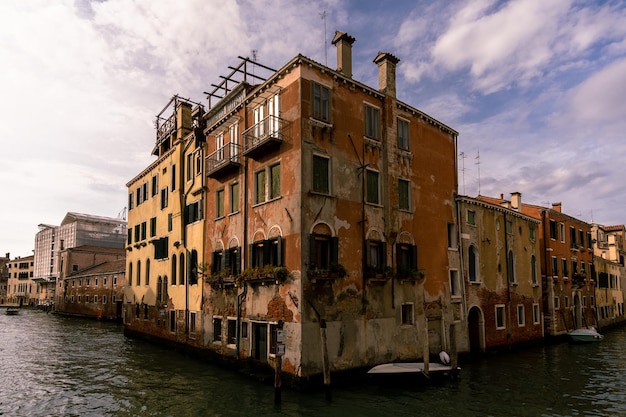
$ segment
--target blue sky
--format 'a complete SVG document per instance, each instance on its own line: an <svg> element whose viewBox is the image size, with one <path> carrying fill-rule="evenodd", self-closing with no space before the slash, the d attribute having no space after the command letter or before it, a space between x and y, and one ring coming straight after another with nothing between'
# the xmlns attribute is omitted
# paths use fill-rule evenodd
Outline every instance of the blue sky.
<svg viewBox="0 0 626 417"><path fill-rule="evenodd" d="M457 130L460 153L459 192L470 196L521 193L524 202L549 206L552 202L563 202L563 211L582 220L609 225L626 223L626 183L623 176L626 148L626 1L521 0L517 1L316 1L130 0L89 1L85 0L8 0L0 3L0 60L4 64L0 81L0 138L0 187L4 197L0 209L0 252L18 256L31 255L38 223L58 224L69 211L116 217L127 203L125 183L153 161L154 117L174 94L205 103L204 92L238 61L237 56L250 56L255 49L259 62L278 69L299 52L335 69L336 53L330 42L336 29L356 37L353 49L353 78L377 87L377 68L372 62L378 51L390 52L400 58L397 81L399 98Z"/></svg>

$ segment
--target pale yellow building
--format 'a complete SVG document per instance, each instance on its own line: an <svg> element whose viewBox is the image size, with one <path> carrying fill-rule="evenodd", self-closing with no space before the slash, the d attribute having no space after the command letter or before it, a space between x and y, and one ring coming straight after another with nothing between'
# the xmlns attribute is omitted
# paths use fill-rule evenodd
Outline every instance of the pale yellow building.
<svg viewBox="0 0 626 417"><path fill-rule="evenodd" d="M33 281L34 265L34 255L24 257L18 257L8 262L7 265L8 276L7 287L6 304L10 305L29 306L38 305L42 294L42 290L39 284Z"/></svg>
<svg viewBox="0 0 626 417"><path fill-rule="evenodd" d="M598 323L601 327L614 325L625 321L624 302L624 280L626 280L626 269L624 265L625 253L625 225L607 226L593 224L592 229L594 256L594 264L596 284L595 297L596 312Z"/></svg>
<svg viewBox="0 0 626 417"><path fill-rule="evenodd" d="M157 118L156 143L152 153L157 159L128 183L128 226L126 266L127 285L124 298L124 323L126 333L149 334L167 340L192 344L201 329L200 316L202 301L202 286L198 285L203 259L204 208L205 182L203 164L204 156L203 152L204 136L197 133L201 125L194 125L194 115L202 114L201 107L192 112L193 103L175 95Z"/></svg>

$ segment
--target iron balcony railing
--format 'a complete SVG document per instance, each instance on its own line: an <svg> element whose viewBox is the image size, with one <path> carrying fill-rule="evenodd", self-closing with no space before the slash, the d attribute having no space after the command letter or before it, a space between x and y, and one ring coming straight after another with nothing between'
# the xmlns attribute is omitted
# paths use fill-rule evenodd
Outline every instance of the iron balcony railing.
<svg viewBox="0 0 626 417"><path fill-rule="evenodd" d="M206 162L207 160L207 175L210 175L219 171L227 167L231 167L234 165L240 165L241 161L241 145L234 143L227 143L227 144L218 149L207 157Z"/></svg>
<svg viewBox="0 0 626 417"><path fill-rule="evenodd" d="M246 155L251 154L266 147L267 146L280 144L285 138L284 132L287 124L286 121L277 116L269 115L258 123L247 129L243 132L244 142L244 154Z"/></svg>

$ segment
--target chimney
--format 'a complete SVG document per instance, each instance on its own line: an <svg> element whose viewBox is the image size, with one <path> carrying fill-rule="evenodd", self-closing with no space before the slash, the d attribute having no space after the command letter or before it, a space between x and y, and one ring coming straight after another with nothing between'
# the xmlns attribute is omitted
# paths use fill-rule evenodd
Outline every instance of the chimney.
<svg viewBox="0 0 626 417"><path fill-rule="evenodd" d="M517 192L513 192L512 194L511 192L511 208L516 211L520 212L522 207L521 197L521 193Z"/></svg>
<svg viewBox="0 0 626 417"><path fill-rule="evenodd" d="M344 32L336 31L331 44L336 45L337 53L337 70L346 76L352 78L352 45L355 41L355 38Z"/></svg>
<svg viewBox="0 0 626 417"><path fill-rule="evenodd" d="M556 203L552 203L552 209L560 213L561 212L561 208L562 204L561 202L554 202Z"/></svg>
<svg viewBox="0 0 626 417"><path fill-rule="evenodd" d="M400 60L392 54L384 52L379 52L373 62L378 65L378 85L379 91L395 98L396 96L396 66Z"/></svg>

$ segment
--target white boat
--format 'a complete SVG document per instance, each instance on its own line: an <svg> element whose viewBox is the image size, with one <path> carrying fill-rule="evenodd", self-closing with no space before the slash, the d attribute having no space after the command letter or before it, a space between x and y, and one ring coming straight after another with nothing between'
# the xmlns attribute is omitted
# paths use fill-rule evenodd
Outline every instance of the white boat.
<svg viewBox="0 0 626 417"><path fill-rule="evenodd" d="M568 334L570 338L573 342L584 342L582 343L594 342L602 340L604 336L597 332L597 331L593 326L588 328L580 328L569 332Z"/></svg>
<svg viewBox="0 0 626 417"><path fill-rule="evenodd" d="M423 374L425 366L423 362L413 362L409 363L387 363L375 366L368 371L368 374L384 375L397 374ZM446 365L435 362L431 362L428 367L429 373L448 373L454 370L450 365ZM460 367L456 367L456 371L460 370Z"/></svg>
<svg viewBox="0 0 626 417"><path fill-rule="evenodd" d="M15 315L19 314L19 308L15 307L8 307L5 312L6 315Z"/></svg>

